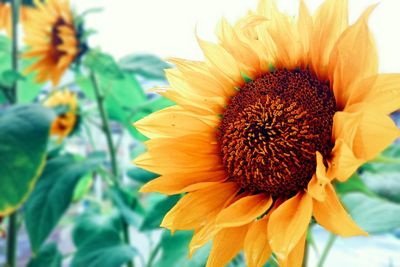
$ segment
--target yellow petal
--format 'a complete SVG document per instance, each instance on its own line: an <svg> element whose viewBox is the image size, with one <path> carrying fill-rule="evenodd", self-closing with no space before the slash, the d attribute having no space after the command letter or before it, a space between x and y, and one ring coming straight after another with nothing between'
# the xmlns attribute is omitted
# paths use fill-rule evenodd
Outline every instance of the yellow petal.
<svg viewBox="0 0 400 267"><path fill-rule="evenodd" d="M193 89L192 91L197 94L209 97L214 97L218 96L223 97L229 96L233 94L235 90L228 85L225 85L214 76L211 69L207 65L205 62L198 62L173 58L169 59L169 61L175 64L185 80ZM188 89L184 88L186 90Z"/></svg>
<svg viewBox="0 0 400 267"><path fill-rule="evenodd" d="M334 147L332 151L331 167L329 171L333 177L334 177L343 183L345 181L366 161L361 159L356 158L349 146L345 143L343 139L337 139Z"/></svg>
<svg viewBox="0 0 400 267"><path fill-rule="evenodd" d="M374 5L365 11L364 13L356 23L345 30L336 43L332 51L329 64L330 80L333 81L333 88L338 108L343 110L351 93L349 89L351 84L377 73L378 69L378 61L377 50L372 36L368 28L367 21L368 17L376 5Z"/></svg>
<svg viewBox="0 0 400 267"><path fill-rule="evenodd" d="M224 18L220 21L217 32L221 43L224 48L233 56L243 72L247 74L249 77L254 78L260 74L260 60L257 54L253 49L253 48L239 38L238 34L234 28Z"/></svg>
<svg viewBox="0 0 400 267"><path fill-rule="evenodd" d="M182 108L178 106L172 106L156 112L142 119L133 125L143 134L150 138L165 137L175 137L198 133L214 131L210 126L203 121L201 116L192 112L187 111Z"/></svg>
<svg viewBox="0 0 400 267"><path fill-rule="evenodd" d="M313 28L313 23L312 18L309 12L307 7L304 2L304 0L301 0L300 3L299 11L299 15L297 23L297 26L299 34L301 49L301 53L299 61L301 67L305 67L308 65L309 61L310 40Z"/></svg>
<svg viewBox="0 0 400 267"><path fill-rule="evenodd" d="M216 223L217 227L226 228L231 227L235 227L250 223L266 212L270 207L272 203L272 198L264 194L258 194L241 198L231 205L222 210L219 214L217 218Z"/></svg>
<svg viewBox="0 0 400 267"><path fill-rule="evenodd" d="M235 196L239 189L236 183L231 182L229 183L223 183L193 192L187 194L167 213L162 222L161 226L170 229L171 231L180 230L187 230L196 229L206 224L210 220L209 216L222 209L225 203Z"/></svg>
<svg viewBox="0 0 400 267"><path fill-rule="evenodd" d="M191 174L183 173L176 173L166 174L158 178L152 180L144 185L140 190L142 192L157 192L169 195L178 194L198 190L207 187L212 184L222 182L228 179L224 170L218 170L220 171L204 172L196 172Z"/></svg>
<svg viewBox="0 0 400 267"><path fill-rule="evenodd" d="M221 229L216 227L214 222L207 223L206 225L198 229L196 229L189 245L189 257L193 257L192 256L196 250L203 246L211 240Z"/></svg>
<svg viewBox="0 0 400 267"><path fill-rule="evenodd" d="M366 108L376 108L383 113L388 114L400 109L400 74L380 74L365 79L356 83L349 89L351 92L345 111L354 111Z"/></svg>
<svg viewBox="0 0 400 267"><path fill-rule="evenodd" d="M245 225L239 227L222 229L215 237L213 244L207 263L206 267L223 267L233 259L240 251L243 247L243 245L249 225Z"/></svg>
<svg viewBox="0 0 400 267"><path fill-rule="evenodd" d="M268 237L267 232L268 222L269 216L264 216L263 218L257 221L252 223L250 226L244 242L244 250L246 261L247 267L262 267L267 261L271 255L272 251L269 245Z"/></svg>
<svg viewBox="0 0 400 267"><path fill-rule="evenodd" d="M268 235L270 240L270 244L273 250L279 259L285 259L297 244L307 229L311 218L312 208L312 198L306 193L298 193L297 195L287 200L276 209L271 215L268 226Z"/></svg>
<svg viewBox="0 0 400 267"><path fill-rule="evenodd" d="M344 237L348 237L358 235L369 235L356 225L356 224L348 214L340 202L338 198L332 185L327 186L327 197L325 201L321 202L314 200L313 203L313 215L317 222L322 226L333 233Z"/></svg>
<svg viewBox="0 0 400 267"><path fill-rule="evenodd" d="M400 131L396 125L390 117L386 115L368 111L363 111L360 115L360 119L359 124L355 126L357 129L353 145L353 150L356 157L361 159L370 160L377 156L386 148L396 140L400 135Z"/></svg>
<svg viewBox="0 0 400 267"><path fill-rule="evenodd" d="M298 243L295 247L291 252L288 257L283 260L279 261L280 265L280 267L299 267L303 266L303 260L306 242L306 240L307 232L305 232Z"/></svg>
<svg viewBox="0 0 400 267"><path fill-rule="evenodd" d="M238 86L243 83L243 79L239 69L235 60L222 46L208 42L202 40L198 38L198 42L208 62L220 71L229 78L235 82Z"/></svg>
<svg viewBox="0 0 400 267"><path fill-rule="evenodd" d="M348 0L326 0L318 9L314 17L314 26L311 41L310 53L311 61L311 65L314 71L322 78L327 77L327 68L330 54L335 43L343 31L348 25Z"/></svg>
<svg viewBox="0 0 400 267"><path fill-rule="evenodd" d="M326 196L326 185L330 183L330 179L327 177L326 172L326 168L324 164L322 155L317 151L316 154L316 159L317 163L316 172L313 176L308 185L308 189L307 192L314 198L320 201L324 200Z"/></svg>
<svg viewBox="0 0 400 267"><path fill-rule="evenodd" d="M194 172L203 172L219 170L223 168L220 157L219 155L202 155L190 154L183 152L174 151L173 158L170 151L157 150L155 151L151 151L144 153L136 158L134 161L135 164L140 167L149 171L159 174L164 174L173 173L177 170L182 173L186 173L189 175Z"/></svg>

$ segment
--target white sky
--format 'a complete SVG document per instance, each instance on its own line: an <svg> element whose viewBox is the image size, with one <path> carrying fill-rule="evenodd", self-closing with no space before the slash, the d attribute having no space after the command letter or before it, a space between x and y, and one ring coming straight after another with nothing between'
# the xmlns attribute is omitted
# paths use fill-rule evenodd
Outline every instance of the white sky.
<svg viewBox="0 0 400 267"><path fill-rule="evenodd" d="M257 5L258 0L71 0L78 11L82 11L90 8L101 7L105 9L100 13L88 15L87 20L88 27L96 29L98 33L90 38L91 45L101 47L103 51L110 53L118 58L128 54L140 52L148 52L164 57L178 57L190 59L203 59L194 35L194 29L197 24L200 36L210 40L214 40L214 29L220 17L224 16L231 21L235 21ZM377 42L380 59L380 68L382 72L400 72L400 0L350 0L350 19L352 23L368 5L379 2L380 4L372 15L369 23ZM297 14L298 0L277 0L281 9L293 15ZM305 0L311 11L316 9L323 0Z"/></svg>

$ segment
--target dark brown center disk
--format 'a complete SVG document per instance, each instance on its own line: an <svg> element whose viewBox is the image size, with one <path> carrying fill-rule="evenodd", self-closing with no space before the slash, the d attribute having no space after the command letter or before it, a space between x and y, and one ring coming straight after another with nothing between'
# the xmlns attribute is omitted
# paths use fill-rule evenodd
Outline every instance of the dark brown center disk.
<svg viewBox="0 0 400 267"><path fill-rule="evenodd" d="M275 197L290 197L305 188L315 172L316 166L316 151L320 152L325 158L329 158L333 144L331 138L332 134L333 116L336 111L335 99L328 82L322 82L308 70L287 70L282 69L267 73L253 81L245 84L229 103L223 116L219 137L223 162L225 168L231 179L237 182L243 189L253 192L265 192Z"/></svg>
<svg viewBox="0 0 400 267"><path fill-rule="evenodd" d="M51 31L51 40L52 48L50 52L51 54L52 59L56 62L58 62L59 61L61 57L65 55L64 51L59 49L59 46L63 44L63 41L60 36L60 27L65 26L69 27L69 28L73 29L72 25L67 24L64 19L60 17L54 24Z"/></svg>

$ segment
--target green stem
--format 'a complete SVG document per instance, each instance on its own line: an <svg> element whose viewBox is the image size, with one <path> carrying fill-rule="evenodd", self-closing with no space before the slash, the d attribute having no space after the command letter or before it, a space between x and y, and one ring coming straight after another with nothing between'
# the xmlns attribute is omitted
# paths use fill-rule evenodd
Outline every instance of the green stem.
<svg viewBox="0 0 400 267"><path fill-rule="evenodd" d="M115 184L119 187L118 172L118 167L116 157L116 151L115 151L113 142L112 137L111 129L110 127L108 115L105 109L104 105L104 101L105 99L103 94L100 88L96 77L94 73L91 73L90 77L92 82L95 93L97 103L101 118L103 131L105 135L109 152L110 153L111 163L111 168L114 179Z"/></svg>
<svg viewBox="0 0 400 267"><path fill-rule="evenodd" d="M95 73L91 72L90 77L95 93L97 103L102 123L103 131L105 135L110 156L111 160L111 168L113 176L113 180L117 188L120 188L120 182L118 178L118 165L117 163L115 147L113 143L112 136L111 128L110 127L108 115L105 109L104 102L105 98L103 93L98 83ZM126 244L130 244L129 227L125 220L122 221L123 236ZM132 260L127 263L128 267L134 267L134 263Z"/></svg>
<svg viewBox="0 0 400 267"><path fill-rule="evenodd" d="M13 0L11 1L12 11L12 69L16 74L18 71L18 22L19 18L20 0ZM17 103L18 93L17 80L13 82L12 90L12 94L13 104Z"/></svg>
<svg viewBox="0 0 400 267"><path fill-rule="evenodd" d="M146 267L151 267L153 263L156 258L157 255L161 248L161 241L152 251L149 257L149 259L146 265Z"/></svg>
<svg viewBox="0 0 400 267"><path fill-rule="evenodd" d="M324 249L317 265L317 267L323 267L323 266L330 251L334 243L337 238L338 237L334 234L330 234L329 238L326 245Z"/></svg>
<svg viewBox="0 0 400 267"><path fill-rule="evenodd" d="M17 242L17 234L18 230L17 221L17 213L13 213L9 218L8 224L7 241L7 262L5 266L8 267L15 267L16 265Z"/></svg>
<svg viewBox="0 0 400 267"><path fill-rule="evenodd" d="M302 267L307 267L309 252L309 245L307 240L306 240L304 248L304 254L303 258Z"/></svg>
<svg viewBox="0 0 400 267"><path fill-rule="evenodd" d="M18 214L16 212L9 216L7 239L7 252L6 267L15 267L16 265L17 244L18 226L17 218ZM19 0L11 0L12 14L12 69L14 72L18 72L18 30L19 8L20 4ZM11 92L10 96L11 104L17 103L17 87L17 81L14 82L11 88Z"/></svg>

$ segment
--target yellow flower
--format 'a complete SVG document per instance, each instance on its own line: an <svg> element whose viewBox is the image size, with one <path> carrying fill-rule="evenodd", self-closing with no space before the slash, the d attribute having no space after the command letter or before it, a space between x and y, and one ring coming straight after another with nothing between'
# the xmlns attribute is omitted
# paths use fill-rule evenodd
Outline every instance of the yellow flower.
<svg viewBox="0 0 400 267"><path fill-rule="evenodd" d="M69 0L49 0L44 3L37 0L34 1L36 8L29 11L27 20L25 24L25 31L26 35L25 40L26 44L31 47L30 51L25 53L23 57L30 58L37 58L37 61L26 70L27 72L38 71L37 82L43 82L51 80L54 85L58 84L63 74L81 53L81 45L71 9L69 5Z"/></svg>
<svg viewBox="0 0 400 267"><path fill-rule="evenodd" d="M5 30L8 36L12 36L12 12L11 5L8 3L4 3L0 2L0 31ZM31 8L26 6L21 6L20 11L20 18L22 22L25 22L28 10Z"/></svg>
<svg viewBox="0 0 400 267"><path fill-rule="evenodd" d="M151 139L145 143L149 151L134 160L138 166L162 175L144 186L142 192L160 192L166 194L187 193L165 217L161 225L171 230L195 230L189 249L191 254L212 239L213 243L207 266L225 266L239 251L244 250L247 266L262 266L274 252L281 266L301 266L307 230L312 216L326 229L341 236L367 235L349 216L340 202L332 185L334 181L346 181L363 163L374 158L400 135L400 131L388 115L400 107L400 74L378 74L378 59L375 44L366 22L374 7L369 7L354 24L348 26L348 8L346 0L326 0L312 17L302 0L298 17L294 18L278 11L273 0L261 0L257 11L249 14L233 26L222 18L217 30L219 41L218 45L198 39L206 60L202 62L172 59L178 68L166 71L171 88L160 89L159 93L178 103L137 122L134 126Z"/></svg>
<svg viewBox="0 0 400 267"><path fill-rule="evenodd" d="M51 94L47 100L45 101L44 105L48 107L55 108L57 113L57 117L53 122L51 128L51 134L59 137L59 141L60 141L69 135L75 128L78 120L77 109L77 99L76 94L66 89L62 91L57 91Z"/></svg>

